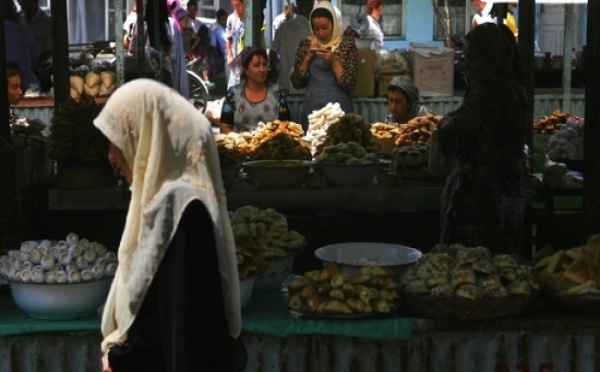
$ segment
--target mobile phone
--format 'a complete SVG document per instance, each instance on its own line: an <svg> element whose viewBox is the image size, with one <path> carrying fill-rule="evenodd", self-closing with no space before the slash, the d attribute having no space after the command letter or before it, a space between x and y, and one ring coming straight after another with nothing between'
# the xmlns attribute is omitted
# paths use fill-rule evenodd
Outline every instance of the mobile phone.
<svg viewBox="0 0 600 372"><path fill-rule="evenodd" d="M318 50L318 48L310 48L310 51L313 52L317 52Z"/></svg>

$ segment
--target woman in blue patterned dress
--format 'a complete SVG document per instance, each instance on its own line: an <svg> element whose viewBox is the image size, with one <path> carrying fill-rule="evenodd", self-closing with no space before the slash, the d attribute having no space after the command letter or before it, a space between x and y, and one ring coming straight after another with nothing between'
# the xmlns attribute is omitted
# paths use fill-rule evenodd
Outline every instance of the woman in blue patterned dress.
<svg viewBox="0 0 600 372"><path fill-rule="evenodd" d="M266 50L253 47L246 47L237 59L242 68L240 84L229 89L225 98L220 119L220 129L223 134L232 131L250 131L255 128L259 122L267 122L275 120L290 120L290 114L286 97L280 84L267 83L268 70Z"/></svg>

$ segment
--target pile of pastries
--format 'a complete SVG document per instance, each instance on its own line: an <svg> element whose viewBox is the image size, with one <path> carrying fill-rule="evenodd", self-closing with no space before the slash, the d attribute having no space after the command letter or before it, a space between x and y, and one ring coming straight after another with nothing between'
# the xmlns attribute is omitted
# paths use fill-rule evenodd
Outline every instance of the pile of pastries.
<svg viewBox="0 0 600 372"><path fill-rule="evenodd" d="M557 130L561 129L562 125L567 123L568 121L572 121L577 123L581 122L582 119L574 115L566 113L559 109L555 110L548 116L545 115L538 119L533 121L533 131L539 133L546 133L553 134Z"/></svg>
<svg viewBox="0 0 600 372"><path fill-rule="evenodd" d="M310 147L302 138L303 131L301 125L290 121L282 121L276 120L265 124L259 123L259 126L252 139L250 145L251 150L250 154L250 158L254 160L284 160L288 159L301 160L311 160L312 158Z"/></svg>
<svg viewBox="0 0 600 372"><path fill-rule="evenodd" d="M287 218L271 208L262 210L253 206L244 206L229 214L236 245L236 250L238 257L238 269L240 273L240 278L244 278L254 276L270 265L276 259L287 257L299 253L306 245L306 238L298 232L288 229Z"/></svg>
<svg viewBox="0 0 600 372"><path fill-rule="evenodd" d="M531 266L519 263L513 256L504 254L492 255L488 249L483 247L476 247L468 248L459 244L447 245L439 245L433 248L431 253L424 254L414 267L409 268L401 280L402 289L409 295L426 295L442 298L452 298L457 297L475 300L489 298L493 299L506 298L512 296L528 296L540 288Z"/></svg>
<svg viewBox="0 0 600 372"><path fill-rule="evenodd" d="M227 166L238 165L247 159L251 151L250 143L252 139L252 134L248 132L237 133L232 131L226 134L221 133L216 135L215 138L221 166L225 167Z"/></svg>
<svg viewBox="0 0 600 372"><path fill-rule="evenodd" d="M541 258L534 266L540 275L540 280L545 290L553 294L569 296L592 295L600 295L600 235L596 235L589 238L585 245L580 246L565 250L561 250L551 255Z"/></svg>
<svg viewBox="0 0 600 372"><path fill-rule="evenodd" d="M395 138L399 131L398 127L394 125L382 123L375 123L371 125L371 132L374 138L379 139L395 139Z"/></svg>
<svg viewBox="0 0 600 372"><path fill-rule="evenodd" d="M220 159L222 165L226 166L240 163L246 160L282 160L286 159L305 160L310 160L312 157L309 145L302 140L303 129L299 124L289 121L276 121L265 123L259 123L257 127L252 133L248 132L221 134L215 136Z"/></svg>
<svg viewBox="0 0 600 372"><path fill-rule="evenodd" d="M428 114L424 116L411 119L407 124L400 124L397 136L395 138L395 143L397 146L426 145L428 142L432 132L442 118L442 115L436 115Z"/></svg>
<svg viewBox="0 0 600 372"><path fill-rule="evenodd" d="M390 155L392 152L395 145L395 139L399 132L399 128L397 126L383 123L375 123L371 125L371 132L374 140L379 146L379 150L382 155Z"/></svg>
<svg viewBox="0 0 600 372"><path fill-rule="evenodd" d="M322 270L316 270L307 272L302 276L292 279L287 286L288 291L287 304L290 309L304 313L353 315L360 314L388 313L395 309L398 297L397 285L393 278L394 272L387 268L376 266L362 266L356 274L349 274L343 273L341 268L338 264L332 263Z"/></svg>

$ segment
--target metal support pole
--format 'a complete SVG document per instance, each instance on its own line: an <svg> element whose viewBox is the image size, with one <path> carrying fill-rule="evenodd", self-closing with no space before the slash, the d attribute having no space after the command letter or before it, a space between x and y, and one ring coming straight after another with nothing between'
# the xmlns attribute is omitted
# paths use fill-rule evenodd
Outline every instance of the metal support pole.
<svg viewBox="0 0 600 372"><path fill-rule="evenodd" d="M145 72L145 37L136 37L136 52L135 59L137 62L137 71ZM136 0L136 7L137 19L136 17L137 31L138 35L145 35L144 11L145 9L143 0Z"/></svg>
<svg viewBox="0 0 600 372"><path fill-rule="evenodd" d="M573 49L575 46L575 42L577 35L575 27L576 22L574 9L575 5L571 4L565 4L564 22L565 28L563 42L564 46L563 57L562 82L563 94L563 100L562 107L563 111L568 112L572 111L571 105L572 95L571 83L572 79L572 71L574 67L572 64L572 60L575 56Z"/></svg>
<svg viewBox="0 0 600 372"><path fill-rule="evenodd" d="M61 104L68 104L70 100L70 82L69 59L69 42L68 27L67 4L67 0L51 0L51 4L53 39L53 63L54 79L53 83L54 87L54 92L55 110L59 109Z"/></svg>
<svg viewBox="0 0 600 372"><path fill-rule="evenodd" d="M5 37L4 22L0 20L0 38L4 47L0 48L0 80L2 83L0 86L4 88L0 90L0 137L4 139L9 143L11 143L10 129L9 124L9 116L10 114L8 96L8 92L6 88L7 77L6 62Z"/></svg>
<svg viewBox="0 0 600 372"><path fill-rule="evenodd" d="M518 21L519 37L518 44L521 56L521 63L524 70L525 88L528 99L527 118L526 122L531 124L527 126L527 135L526 143L533 154L533 128L531 123L533 123L534 101L534 83L533 79L534 71L534 56L535 26L535 2L528 0L519 0L518 6L519 8L519 17Z"/></svg>
<svg viewBox="0 0 600 372"><path fill-rule="evenodd" d="M260 1L250 1L246 0L244 3L244 34L245 39L244 40L245 46L263 47L262 44L262 22L263 18L262 14L263 10Z"/></svg>
<svg viewBox="0 0 600 372"><path fill-rule="evenodd" d="M123 34L123 0L115 0L115 36L116 48L115 52L116 54L116 72L117 88L123 85L125 81L124 66L124 57Z"/></svg>
<svg viewBox="0 0 600 372"><path fill-rule="evenodd" d="M600 1L588 1L587 28L587 44L584 49L585 89L585 118L584 141L584 168L583 201L586 237L600 232L600 148L598 144L600 140L600 93L600 46Z"/></svg>

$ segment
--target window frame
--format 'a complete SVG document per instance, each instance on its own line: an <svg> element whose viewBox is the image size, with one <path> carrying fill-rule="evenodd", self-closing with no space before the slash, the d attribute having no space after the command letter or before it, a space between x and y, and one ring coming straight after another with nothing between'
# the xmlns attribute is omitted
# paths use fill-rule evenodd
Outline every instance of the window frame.
<svg viewBox="0 0 600 372"><path fill-rule="evenodd" d="M384 11L382 17L383 21L382 28L384 35L384 40L402 40L406 38L405 28L406 30L406 9L408 0L396 0L402 4L400 4L401 8L400 13L400 28L399 30L400 34L390 34L386 33L384 25L386 19L395 18L397 17L389 14L385 7L393 6L389 2L390 0L384 1ZM343 23L342 28L342 33L349 24L350 14L356 13L353 11L345 11L345 6L354 6L358 7L356 11L364 14L366 1L357 1L361 4L347 4L346 1L340 0L339 3ZM356 2L356 0L347 0L347 2Z"/></svg>
<svg viewBox="0 0 600 372"><path fill-rule="evenodd" d="M472 0L462 0L464 3L464 11L451 12L451 18L453 21L453 25L457 25L460 23L456 23L456 14L461 14L464 18L462 33L455 33L460 38L464 38L470 29L472 16L475 14L473 8L472 4ZM433 34L433 41L444 41L442 36L439 31L438 18L438 14L434 11ZM443 5L444 0L436 0L438 4L438 7ZM454 6L458 9L463 8L460 6ZM457 30L456 26L452 27Z"/></svg>

